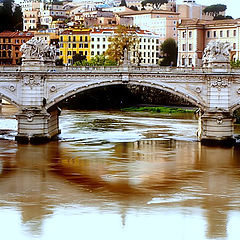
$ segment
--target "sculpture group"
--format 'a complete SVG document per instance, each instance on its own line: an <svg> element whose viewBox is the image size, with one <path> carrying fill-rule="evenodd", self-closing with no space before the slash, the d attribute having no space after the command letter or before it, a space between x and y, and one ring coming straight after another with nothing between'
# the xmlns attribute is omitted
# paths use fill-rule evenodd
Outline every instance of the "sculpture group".
<svg viewBox="0 0 240 240"><path fill-rule="evenodd" d="M20 51L23 53L22 58L22 59L26 61L29 60L34 60L51 61L55 61L56 57L56 50L55 46L52 46L50 45L45 41L41 39L38 39L34 37L28 41L21 46Z"/></svg>
<svg viewBox="0 0 240 240"><path fill-rule="evenodd" d="M211 67L210 63L218 62L225 63L229 62L230 54L231 50L231 46L229 42L212 41L208 43L208 44L204 50L203 59L202 57L203 67Z"/></svg>

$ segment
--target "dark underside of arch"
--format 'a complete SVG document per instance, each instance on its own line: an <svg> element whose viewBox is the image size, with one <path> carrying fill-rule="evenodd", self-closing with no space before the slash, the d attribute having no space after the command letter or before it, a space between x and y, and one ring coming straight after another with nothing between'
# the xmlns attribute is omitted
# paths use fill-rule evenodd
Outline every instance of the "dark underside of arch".
<svg viewBox="0 0 240 240"><path fill-rule="evenodd" d="M194 106L193 104L183 98L163 90L158 89L144 86L136 85L127 85L115 85L99 87L83 91L70 97L70 98L64 100L58 104L60 108L61 107L73 109L118 109L126 107L146 104L153 105L176 106Z"/></svg>

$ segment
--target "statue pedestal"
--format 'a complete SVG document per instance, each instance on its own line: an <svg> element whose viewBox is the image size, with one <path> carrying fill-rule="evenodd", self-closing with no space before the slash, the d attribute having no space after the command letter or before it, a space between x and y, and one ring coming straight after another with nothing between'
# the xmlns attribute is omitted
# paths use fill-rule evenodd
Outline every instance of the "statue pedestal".
<svg viewBox="0 0 240 240"><path fill-rule="evenodd" d="M44 68L44 60L38 59L23 59L22 62L22 70L25 71L23 70L27 71L30 70L28 71L40 70L43 66Z"/></svg>
<svg viewBox="0 0 240 240"><path fill-rule="evenodd" d="M217 72L215 73L222 72L228 72L230 69L230 63L225 61L216 61L218 60L214 61L208 63L208 67L212 69L212 72Z"/></svg>

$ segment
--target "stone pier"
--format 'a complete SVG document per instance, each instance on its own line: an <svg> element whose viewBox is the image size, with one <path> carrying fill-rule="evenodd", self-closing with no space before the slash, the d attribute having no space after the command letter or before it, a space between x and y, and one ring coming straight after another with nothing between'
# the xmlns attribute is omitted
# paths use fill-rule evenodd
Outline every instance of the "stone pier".
<svg viewBox="0 0 240 240"><path fill-rule="evenodd" d="M24 108L20 110L16 117L18 121L18 133L16 137L16 141L20 143L38 143L47 142L49 141L60 133L59 126L59 120L60 110L56 109L50 112L47 112L43 107L42 109L37 107L33 107L29 108Z"/></svg>
<svg viewBox="0 0 240 240"><path fill-rule="evenodd" d="M235 143L235 139L233 138L234 128L234 119L232 115L228 112L205 112L201 117L202 134L201 135L201 142L208 145L211 144L217 144L230 145L234 143Z"/></svg>

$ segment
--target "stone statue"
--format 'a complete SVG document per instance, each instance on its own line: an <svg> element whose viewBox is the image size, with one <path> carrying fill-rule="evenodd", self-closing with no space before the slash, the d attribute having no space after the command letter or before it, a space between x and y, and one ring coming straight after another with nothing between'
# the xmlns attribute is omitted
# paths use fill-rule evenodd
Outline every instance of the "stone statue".
<svg viewBox="0 0 240 240"><path fill-rule="evenodd" d="M231 50L231 47L229 42L212 41L208 43L208 44L204 50L203 59L202 57L203 66L206 67L210 66L212 62L213 63L215 62L222 63L228 63L229 61L230 54Z"/></svg>
<svg viewBox="0 0 240 240"><path fill-rule="evenodd" d="M24 62L29 61L29 62L33 60L46 61L55 61L56 57L56 48L53 46L48 45L47 42L41 39L38 39L34 37L28 41L21 46L20 51L23 53L22 58Z"/></svg>

